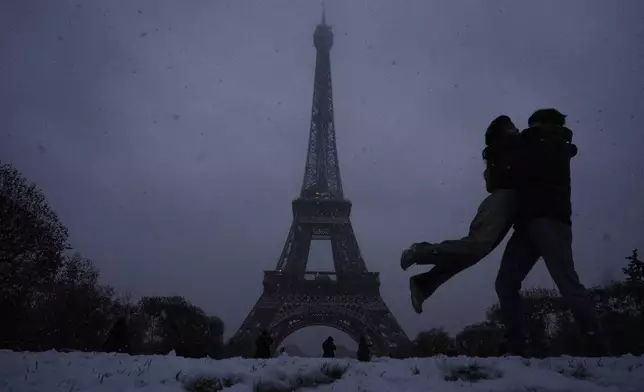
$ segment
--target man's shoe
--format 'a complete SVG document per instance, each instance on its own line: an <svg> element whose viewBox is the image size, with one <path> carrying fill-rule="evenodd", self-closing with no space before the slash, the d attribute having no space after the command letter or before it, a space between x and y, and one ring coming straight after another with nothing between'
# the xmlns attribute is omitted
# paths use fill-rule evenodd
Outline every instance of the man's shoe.
<svg viewBox="0 0 644 392"><path fill-rule="evenodd" d="M410 267L418 263L418 259L419 260L426 256L432 247L432 244L426 242L414 243L410 247L403 251L400 260L401 268L406 271Z"/></svg>
<svg viewBox="0 0 644 392"><path fill-rule="evenodd" d="M405 271L410 267L415 264L414 255L414 245L412 245L412 246L402 252L402 253L400 261L401 268Z"/></svg>
<svg viewBox="0 0 644 392"><path fill-rule="evenodd" d="M423 295L420 289L412 277L409 281L411 296L412 307L417 314L422 314L422 306L424 299Z"/></svg>

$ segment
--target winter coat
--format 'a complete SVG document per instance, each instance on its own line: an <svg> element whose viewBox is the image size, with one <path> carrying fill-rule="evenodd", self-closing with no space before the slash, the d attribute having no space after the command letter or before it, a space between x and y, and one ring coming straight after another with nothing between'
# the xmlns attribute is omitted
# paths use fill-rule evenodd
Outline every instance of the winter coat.
<svg viewBox="0 0 644 392"><path fill-rule="evenodd" d="M577 153L577 148L572 142L572 131L566 127L547 125L540 125L521 131L521 142L514 159L514 174L517 198L517 211L516 224L535 218L553 218L571 225L572 208L571 203L571 184L570 161Z"/></svg>

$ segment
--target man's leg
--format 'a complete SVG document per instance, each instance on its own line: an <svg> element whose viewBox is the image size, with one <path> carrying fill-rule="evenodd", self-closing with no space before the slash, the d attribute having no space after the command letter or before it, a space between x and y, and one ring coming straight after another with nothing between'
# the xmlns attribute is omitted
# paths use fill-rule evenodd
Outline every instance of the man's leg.
<svg viewBox="0 0 644 392"><path fill-rule="evenodd" d="M405 270L414 264L437 264L447 263L451 265L460 264L464 269L475 264L492 251L503 239L512 225L514 217L515 205L515 195L513 190L502 189L494 192L486 197L480 205L474 218L470 225L468 236L458 240L449 240L436 244L422 243L414 244L401 255L401 267Z"/></svg>
<svg viewBox="0 0 644 392"><path fill-rule="evenodd" d="M568 225L555 219L542 218L529 221L526 227L532 241L538 249L544 260L548 269L564 300L570 308L582 332L586 335L589 348L593 348L601 354L606 355L609 354L601 351L608 351L607 343L604 339L595 309L595 305L586 289L581 283L575 269L572 248L572 228Z"/></svg>
<svg viewBox="0 0 644 392"><path fill-rule="evenodd" d="M508 348L511 353L520 355L524 354L525 340L522 330L523 326L520 291L523 282L539 258L538 250L533 245L524 229L516 229L509 241L503 254L499 271L496 279L495 286L499 301L501 316L506 329Z"/></svg>

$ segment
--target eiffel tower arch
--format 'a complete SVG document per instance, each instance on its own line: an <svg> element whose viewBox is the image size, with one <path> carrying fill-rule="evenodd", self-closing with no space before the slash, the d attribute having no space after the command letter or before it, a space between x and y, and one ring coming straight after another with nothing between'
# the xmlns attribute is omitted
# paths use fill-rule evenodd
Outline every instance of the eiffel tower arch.
<svg viewBox="0 0 644 392"><path fill-rule="evenodd" d="M264 272L263 293L239 329L231 339L231 344L236 345L240 355L251 355L256 337L266 329L274 339L273 351L289 335L302 328L321 325L335 328L346 333L357 341L363 335L370 344L375 355L406 356L410 347L410 341L381 297L379 274L367 270L353 230L350 218L352 203L344 197L337 153L333 109L330 57L330 50L333 43L333 34L322 13L322 23L317 26L314 33L314 44L317 51L314 84L313 101L306 163L300 196L292 202L293 220L284 246L275 270ZM307 271L307 263L312 240L326 240L331 242L335 272Z"/></svg>

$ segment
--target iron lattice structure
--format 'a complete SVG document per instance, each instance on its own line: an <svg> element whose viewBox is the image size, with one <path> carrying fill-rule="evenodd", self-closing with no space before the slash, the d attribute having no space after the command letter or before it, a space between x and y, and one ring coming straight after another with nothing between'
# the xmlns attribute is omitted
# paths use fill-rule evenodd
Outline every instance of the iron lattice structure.
<svg viewBox="0 0 644 392"><path fill-rule="evenodd" d="M322 325L337 328L357 340L363 334L371 344L375 355L405 356L410 347L410 341L381 297L379 274L367 271L350 220L351 202L344 198L335 137L330 60L330 50L333 43L333 34L323 15L322 22L314 31L314 42L317 52L310 132L304 176L300 197L292 201L293 219L287 239L275 270L264 272L263 293L231 341L248 351L254 344L254 340L262 330L268 330L274 339L274 350L288 335L304 327ZM335 272L306 271L311 240L331 240Z"/></svg>

